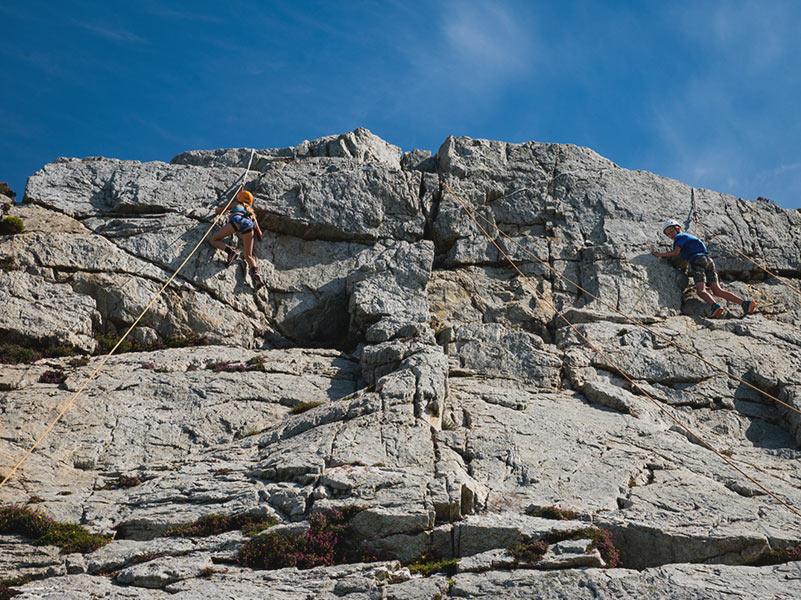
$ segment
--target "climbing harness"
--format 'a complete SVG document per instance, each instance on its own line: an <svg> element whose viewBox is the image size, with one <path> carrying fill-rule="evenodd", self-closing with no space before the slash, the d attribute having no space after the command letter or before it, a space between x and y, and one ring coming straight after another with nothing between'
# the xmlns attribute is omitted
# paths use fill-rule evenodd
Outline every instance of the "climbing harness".
<svg viewBox="0 0 801 600"><path fill-rule="evenodd" d="M238 210L234 209L233 213L230 217L230 223L238 234L241 236L254 230L254 221L249 217L244 209Z"/></svg>
<svg viewBox="0 0 801 600"><path fill-rule="evenodd" d="M536 287L488 232L482 226L471 211L457 194L443 180L442 185L456 200L465 212L487 238L526 282L530 287L536 298L551 309L591 348L597 353L626 380L671 420L695 439L702 445L720 458L736 471L797 516L801 518L801 513L784 500L778 496L745 472L726 456L717 450L691 429L678 419L639 385L604 353L596 346L551 303L537 291Z"/></svg>
<svg viewBox="0 0 801 600"><path fill-rule="evenodd" d="M214 220L204 235L176 270L157 292L153 296L147 305L127 330L84 382L27 452L11 470L5 476L0 483L1 489L45 437L60 420L87 386L97 375L101 369L165 290L199 248L205 239L234 200L236 193L228 201L224 209ZM250 170L255 150L252 150L246 171L242 177L242 182L237 189L237 193L243 188L244 182Z"/></svg>

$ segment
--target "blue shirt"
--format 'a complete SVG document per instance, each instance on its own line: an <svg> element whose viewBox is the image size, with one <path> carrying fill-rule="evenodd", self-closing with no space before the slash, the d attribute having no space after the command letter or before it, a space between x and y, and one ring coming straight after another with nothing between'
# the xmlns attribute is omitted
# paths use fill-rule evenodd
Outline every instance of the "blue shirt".
<svg viewBox="0 0 801 600"><path fill-rule="evenodd" d="M690 263L701 256L707 255L707 248L701 240L694 236L687 233L678 233L673 240L673 248L679 247L681 256Z"/></svg>

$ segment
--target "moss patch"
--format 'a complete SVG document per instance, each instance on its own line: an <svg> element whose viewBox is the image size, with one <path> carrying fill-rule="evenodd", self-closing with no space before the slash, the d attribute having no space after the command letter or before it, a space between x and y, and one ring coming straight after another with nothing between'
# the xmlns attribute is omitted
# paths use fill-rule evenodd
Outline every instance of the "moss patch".
<svg viewBox="0 0 801 600"><path fill-rule="evenodd" d="M132 352L145 352L173 348L194 347L199 346L208 345L209 341L207 336L193 333L185 336L169 337L151 344L142 344L132 340L126 339L120 344L115 353L118 354ZM95 334L95 339L98 345L94 353L104 355L111 351L120 339L116 334L99 332Z"/></svg>
<svg viewBox="0 0 801 600"><path fill-rule="evenodd" d="M80 367L88 365L90 361L89 357L85 356L79 356L81 357L74 358L68 361L69 366L74 367Z"/></svg>
<svg viewBox="0 0 801 600"><path fill-rule="evenodd" d="M408 562L404 562L404 566L407 566L411 574L418 574L424 577L428 577L437 573L443 573L449 576L455 575L459 558L444 559L433 553L426 553Z"/></svg>
<svg viewBox="0 0 801 600"><path fill-rule="evenodd" d="M9 272L16 270L17 267L16 262L13 256L6 257L0 258L0 271Z"/></svg>
<svg viewBox="0 0 801 600"><path fill-rule="evenodd" d="M137 475L120 475L120 476L104 485L101 489L127 489L141 485L142 481Z"/></svg>
<svg viewBox="0 0 801 600"><path fill-rule="evenodd" d="M41 354L33 349L27 348L14 344L2 344L0 347L0 363L11 364L27 364L32 363L42 358Z"/></svg>
<svg viewBox="0 0 801 600"><path fill-rule="evenodd" d="M322 401L311 401L309 402L302 402L292 407L291 412L293 414L300 414L319 406L325 403Z"/></svg>
<svg viewBox="0 0 801 600"><path fill-rule="evenodd" d="M544 539L550 543L554 543L566 540L589 539L591 540L588 550L593 549L597 549L605 562L607 568L612 568L622 566L620 560L619 552L613 542L611 533L607 530L595 527L586 527L579 529L551 534Z"/></svg>
<svg viewBox="0 0 801 600"><path fill-rule="evenodd" d="M267 430L247 430L243 432L237 432L234 436L234 440L240 440L256 435L263 433L263 432Z"/></svg>
<svg viewBox="0 0 801 600"><path fill-rule="evenodd" d="M349 529L349 522L359 508L346 511L331 510L328 514L316 513L309 516L309 529L301 535L291 535L275 532L267 532L248 541L240 548L238 562L244 566L256 569L275 569L289 567L301 569L364 561L374 558L365 554L358 543L354 542L355 537Z"/></svg>
<svg viewBox="0 0 801 600"><path fill-rule="evenodd" d="M543 540L529 540L511 548L509 551L517 562L523 562L534 563L540 560L548 550L549 544Z"/></svg>
<svg viewBox="0 0 801 600"><path fill-rule="evenodd" d="M51 344L31 344L27 346L11 343L4 343L0 345L0 363L9 364L31 364L43 358L59 358L69 356L73 356L80 353L78 350L70 346Z"/></svg>
<svg viewBox="0 0 801 600"><path fill-rule="evenodd" d="M547 506L545 507L531 507L526 510L527 515L541 518L557 520L574 520L579 518L579 514L574 511L566 509L561 509L555 506Z"/></svg>
<svg viewBox="0 0 801 600"><path fill-rule="evenodd" d="M784 563L794 561L801 561L801 542L795 546L787 548L773 550L761 556L752 564L755 566L766 566Z"/></svg>
<svg viewBox="0 0 801 600"><path fill-rule="evenodd" d="M54 384L59 385L63 383L66 378L65 374L61 371L57 370L48 370L39 377L38 381L39 383Z"/></svg>
<svg viewBox="0 0 801 600"><path fill-rule="evenodd" d="M595 527L587 527L567 531L551 533L538 540L529 539L509 550L510 554L518 561L537 563L547 551L550 545L567 540L589 539L588 552L594 549L598 551L605 563L607 568L613 568L622 566L620 561L619 552L613 543L611 533L606 530Z"/></svg>
<svg viewBox="0 0 801 600"><path fill-rule="evenodd" d="M24 506L12 505L0 506L0 533L7 533L21 535L33 539L33 545L49 545L58 546L64 553L90 553L111 541L112 536L93 534L80 525L75 524L58 522L43 513Z"/></svg>
<svg viewBox="0 0 801 600"><path fill-rule="evenodd" d="M152 553L145 553L133 556L127 563L126 566L145 563L168 555L162 552L154 552Z"/></svg>
<svg viewBox="0 0 801 600"><path fill-rule="evenodd" d="M0 580L0 600L6 600L24 592L22 592L11 588L16 586L20 586L24 585L32 580L30 577L18 577L10 579Z"/></svg>
<svg viewBox="0 0 801 600"><path fill-rule="evenodd" d="M251 358L245 363L249 366L249 370L265 372L266 368L264 360L264 357L256 356Z"/></svg>
<svg viewBox="0 0 801 600"><path fill-rule="evenodd" d="M6 216L4 219L0 220L0 235L14 235L24 233L25 229L23 221L17 217L11 216Z"/></svg>
<svg viewBox="0 0 801 600"><path fill-rule="evenodd" d="M242 530L245 535L252 536L274 525L275 521L269 518L242 513L231 515L226 515L218 513L211 513L193 522L177 525L164 532L163 537L205 537L216 535L235 530Z"/></svg>

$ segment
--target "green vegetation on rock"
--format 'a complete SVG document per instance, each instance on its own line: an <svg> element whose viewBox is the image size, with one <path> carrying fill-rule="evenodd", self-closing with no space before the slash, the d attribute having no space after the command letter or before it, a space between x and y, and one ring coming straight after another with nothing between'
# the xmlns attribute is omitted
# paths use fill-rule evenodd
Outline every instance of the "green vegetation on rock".
<svg viewBox="0 0 801 600"><path fill-rule="evenodd" d="M459 558L444 559L433 553L429 552L418 557L410 561L404 563L412 574L418 574L424 577L428 577L437 573L443 573L449 576L455 575Z"/></svg>
<svg viewBox="0 0 801 600"><path fill-rule="evenodd" d="M25 230L24 223L20 218L12 216L7 216L0 221L0 235L12 235L24 233Z"/></svg>
<svg viewBox="0 0 801 600"><path fill-rule="evenodd" d="M276 521L267 517L242 513L231 515L214 513L204 516L193 522L173 526L163 533L163 537L205 537L216 535L235 530L242 530L245 535L251 536L274 525Z"/></svg>
<svg viewBox="0 0 801 600"><path fill-rule="evenodd" d="M300 414L319 406L325 403L321 401L310 401L308 402L302 402L292 407L291 412L293 414Z"/></svg>
<svg viewBox="0 0 801 600"><path fill-rule="evenodd" d="M41 546L46 545L58 546L65 553L90 553L111 541L112 535L92 534L82 526L68 522L64 523L58 522L45 514L27 507L12 504L0 507L0 533L16 534L33 539L33 545Z"/></svg>

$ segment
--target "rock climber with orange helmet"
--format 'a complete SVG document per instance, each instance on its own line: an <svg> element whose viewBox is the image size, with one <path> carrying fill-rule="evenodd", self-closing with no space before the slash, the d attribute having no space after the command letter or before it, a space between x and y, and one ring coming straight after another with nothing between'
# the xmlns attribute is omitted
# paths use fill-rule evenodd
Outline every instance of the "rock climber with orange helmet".
<svg viewBox="0 0 801 600"><path fill-rule="evenodd" d="M252 254L254 232L259 242L263 237L253 207L253 193L243 190L238 193L228 209L230 216L228 224L224 226L207 241L213 248L226 251L226 262L230 265L236 257L236 250L221 240L234 233L238 233L242 242L243 256L250 267L253 280L260 284L264 283ZM216 214L220 214L225 210L225 206L215 209Z"/></svg>
<svg viewBox="0 0 801 600"><path fill-rule="evenodd" d="M680 255L689 263L697 294L708 304L712 305L711 312L711 318L721 317L725 312L723 306L715 301L713 297L706 289L707 282L712 293L716 296L741 305L744 316L755 312L755 302L751 300L746 300L734 293L721 288L719 284L719 278L713 261L709 255L705 244L698 238L690 234L681 232L681 225L673 220L668 220L663 227L663 233L673 241L673 249L667 252L652 251L653 255L662 258L674 257Z"/></svg>

